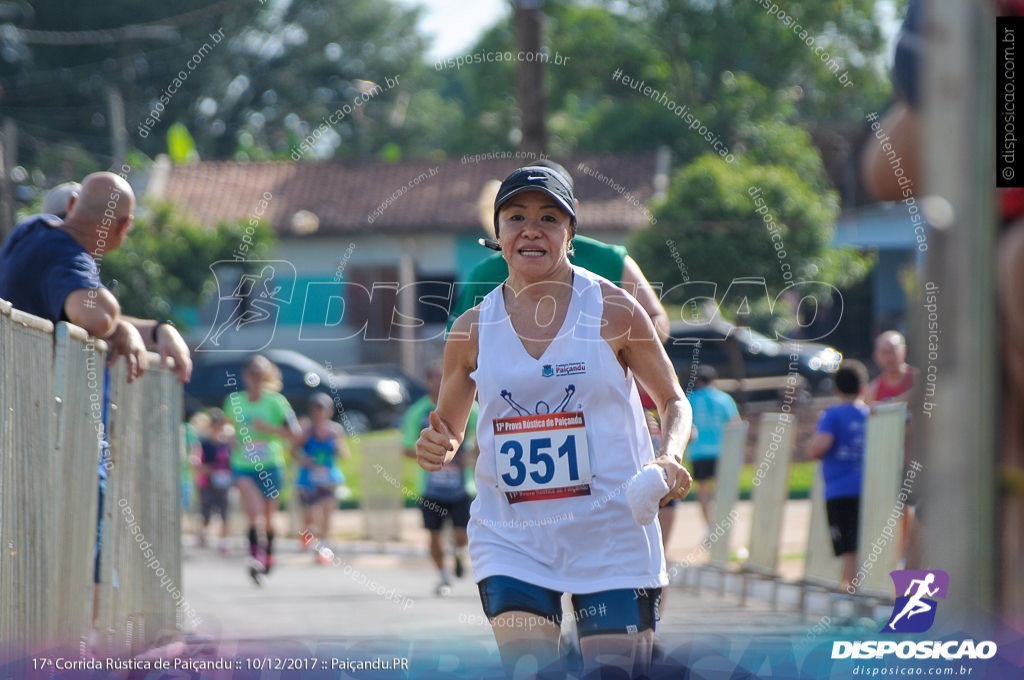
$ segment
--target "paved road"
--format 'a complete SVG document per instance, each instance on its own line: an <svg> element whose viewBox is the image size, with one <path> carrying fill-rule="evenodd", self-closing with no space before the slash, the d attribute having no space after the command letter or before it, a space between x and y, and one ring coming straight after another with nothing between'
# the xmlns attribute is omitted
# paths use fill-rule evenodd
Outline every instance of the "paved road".
<svg viewBox="0 0 1024 680"><path fill-rule="evenodd" d="M492 633L484 618L471 574L455 582L451 596L440 597L433 593L438 579L425 551L417 510L402 513L402 542L370 543L357 540L361 518L357 513L341 513L337 533L350 539L336 541L333 565L316 565L311 552L301 552L297 540L282 540L276 567L261 587L250 582L244 566L243 544L237 543L231 557L195 547L190 537L186 537L184 576L186 596L202 620L196 632L213 638L209 653L215 656L240 656L266 654L336 658L376 655L407 658L421 669L439 670L454 664L463 670L474 658L484 665L497 659ZM705 590L701 595L677 586L669 589L659 634L676 670L690 666L689 655L709 655L732 667L751 645L779 646L779 658L792 657L792 641L803 638L816 623L833 635L842 629L830 619L822 626L822 611L801 620L793 605L770 611L767 586L759 584L745 607L740 607L735 578L725 599ZM693 555L704 532L695 503L682 505L669 557L680 560ZM798 501L788 510L784 544L798 541L806 526L806 502ZM749 508L742 507L734 544L742 544L749 529Z"/></svg>
<svg viewBox="0 0 1024 680"><path fill-rule="evenodd" d="M169 644L150 653L180 663L228 663L224 671L186 667L192 674L134 675L130 677L268 680L362 678L414 679L425 678L504 678L491 631L484 619L471 574L455 583L451 596L439 597L434 593L437 577L424 549L425 537L417 510L406 510L397 516L401 540L373 543L360 540L362 516L357 512L339 513L336 524L334 564L317 565L310 551L302 552L296 540L281 540L276 569L262 586L253 585L246 572L244 543L238 538L229 557L196 546L192 535L185 536L184 592L201 621L186 641ZM859 661L831 658L832 641L875 638L889 611L868 612L877 620L859 618L851 603L815 595L812 610L804 620L796 611L797 590L781 588L779 612L769 607L770 584L754 582L746 606L739 606L739 578L732 578L724 596L671 586L659 630L660 642L651 680L687 678L694 680L757 678L852 678ZM789 501L785 507L782 543L782 572L799 575L809 509L808 501ZM680 509L669 552L670 562L702 560L699 545L705 531L696 503L684 503ZM749 503L740 503L731 546L740 547L749 539L751 514ZM978 666L971 677L985 679L1017 676ZM568 677L584 677L575 657L567 657ZM277 517L282 536L290 518ZM946 669L953 662L921 662Z"/></svg>
<svg viewBox="0 0 1024 680"><path fill-rule="evenodd" d="M490 628L483 617L477 591L470 577L455 582L451 596L435 596L436 576L425 552L398 545L381 554L339 550L332 565L315 565L311 553L299 553L297 542L284 543L278 565L261 588L249 581L240 556L226 558L210 552L190 549L184 573L187 597L202 619L197 632L214 638L206 653L212 658L258 657L336 659L406 659L414 672L441 672L441 677L484 677L484 668L497 669L497 653ZM781 645L780 659L789 654L789 640L778 635L803 636L810 623L802 624L795 613L772 613L764 601L751 601L746 608L739 607L736 597L698 596L678 587L671 588L660 631L665 650L679 658L662 662L672 677L685 666L698 636L719 651L712 654L719 662L738 657L753 639ZM355 674L351 677L389 677L383 670L376 676ZM199 650L194 647L188 655L195 656Z"/></svg>
<svg viewBox="0 0 1024 680"><path fill-rule="evenodd" d="M185 594L203 621L197 632L242 639L316 636L325 634L360 637L433 635L491 639L490 626L483 622L479 599L471 574L455 583L450 597L436 597L437 575L427 556L418 510L404 510L401 519L401 542L371 543L359 540L361 516L355 510L338 514L333 565L316 565L311 552L300 552L297 540L281 540L275 568L262 588L249 580L244 565L244 545L237 539L231 556L225 557L213 550L196 548L193 538L186 536L184 571ZM771 612L766 602L755 600L740 608L735 597L700 596L672 587L663 617L662 632L691 633L697 626L701 631L734 630L738 624L752 630L800 629L800 618L793 612ZM699 544L704 532L696 502L680 506L670 549L670 560L702 561ZM791 501L787 508L782 554L793 556L806 535L807 501ZM742 545L749 534L749 503L740 503L732 545ZM784 566L788 572L799 567L800 559L791 557ZM287 526L288 518L281 516L279 525Z"/></svg>

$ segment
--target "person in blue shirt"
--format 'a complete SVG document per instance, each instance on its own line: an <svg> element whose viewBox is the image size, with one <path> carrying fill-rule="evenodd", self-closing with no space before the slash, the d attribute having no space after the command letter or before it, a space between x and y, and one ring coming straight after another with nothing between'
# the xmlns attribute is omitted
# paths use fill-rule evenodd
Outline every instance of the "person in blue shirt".
<svg viewBox="0 0 1024 680"><path fill-rule="evenodd" d="M688 397L692 408L695 437L691 440L688 450L693 468L693 479L698 487L698 497L705 522L710 527L710 501L714 490L716 463L721 450L722 433L727 422L740 420L740 416L736 403L729 395L713 386L713 382L717 379L717 372L710 366L703 365L698 368L693 392Z"/></svg>
<svg viewBox="0 0 1024 680"><path fill-rule="evenodd" d="M825 489L826 509L835 554L842 559L842 590L849 589L856 574L861 490L866 426L869 409L863 399L868 383L868 373L864 364L855 360L844 360L834 376L834 391L841 402L825 410L821 415L809 445L809 454L812 459L821 460Z"/></svg>
<svg viewBox="0 0 1024 680"><path fill-rule="evenodd" d="M127 363L130 382L148 369L147 348L156 350L163 364L169 357L174 363L173 370L181 383L190 379L192 364L188 347L176 329L164 320L137 319L122 314L118 301L100 280L100 265L104 255L122 245L134 222L135 197L132 188L124 178L109 172L98 172L85 177L78 194L69 196L65 220L46 214L36 215L15 226L0 250L0 296L18 309L54 322L68 321L83 328L93 336L107 341L109 362L123 355Z"/></svg>
<svg viewBox="0 0 1024 680"><path fill-rule="evenodd" d="M127 366L127 378L130 383L148 369L148 349L157 350L163 366L168 359L173 360L173 370L180 382L189 382L192 364L188 346L175 328L164 320L142 320L123 315L117 300L100 280L99 266L104 255L122 245L134 222L135 197L132 188L123 177L109 172L97 172L86 177L77 193L71 192L65 199L66 216L63 220L52 214L35 215L15 226L0 248L0 296L19 310L47 319L53 323L67 321L85 329L91 336L107 340L109 365L123 355ZM98 511L94 571L93 618L95 622L99 609L100 556L105 488L108 469L112 464L104 434L100 440L101 457L98 469ZM110 384L109 372L105 370L102 429L106 433ZM53 200L49 208L60 210L60 200Z"/></svg>

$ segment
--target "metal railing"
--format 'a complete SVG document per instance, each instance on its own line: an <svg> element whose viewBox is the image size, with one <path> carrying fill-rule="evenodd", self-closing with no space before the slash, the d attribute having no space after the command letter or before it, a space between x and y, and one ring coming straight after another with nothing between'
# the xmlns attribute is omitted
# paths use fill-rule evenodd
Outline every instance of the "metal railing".
<svg viewBox="0 0 1024 680"><path fill-rule="evenodd" d="M51 322L19 311L0 299L0 659L13 660L35 652L90 644L96 653L114 656L139 652L184 629L185 604L181 591L180 490L182 390L172 374L151 357L151 370L131 385L126 384L123 360L110 369L108 457L101 461L106 345L73 325ZM100 464L106 469L99 585L94 587ZM94 632L94 591L98 596Z"/></svg>

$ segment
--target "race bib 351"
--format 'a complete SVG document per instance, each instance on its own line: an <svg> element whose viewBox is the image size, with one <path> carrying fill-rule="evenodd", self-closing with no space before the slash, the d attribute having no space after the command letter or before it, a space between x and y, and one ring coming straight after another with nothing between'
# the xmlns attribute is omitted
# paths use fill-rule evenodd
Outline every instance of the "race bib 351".
<svg viewBox="0 0 1024 680"><path fill-rule="evenodd" d="M510 503L555 499L591 494L591 476L584 416L583 412L561 412L557 413L494 419L493 424L498 488L503 491Z"/></svg>

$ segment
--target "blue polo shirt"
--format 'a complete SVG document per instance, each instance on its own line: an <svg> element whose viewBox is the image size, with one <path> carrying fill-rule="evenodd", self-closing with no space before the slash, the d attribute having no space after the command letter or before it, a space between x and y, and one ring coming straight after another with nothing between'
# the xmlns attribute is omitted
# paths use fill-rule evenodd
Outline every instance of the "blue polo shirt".
<svg viewBox="0 0 1024 680"><path fill-rule="evenodd" d="M17 225L0 248L0 297L12 303L15 308L51 320L54 324L64 319L64 303L69 294L79 289L97 289L103 287L95 260L70 234L59 228L62 223L57 217L50 215L36 215Z"/></svg>
<svg viewBox="0 0 1024 680"><path fill-rule="evenodd" d="M0 248L0 297L10 302L17 309L49 320L55 324L67 319L63 312L66 299L75 290L103 288L96 262L90 254L64 230L59 228L62 223L55 215L40 214L29 218L16 226ZM109 386L109 371L104 368L103 425L106 433L108 421ZM109 447L104 437L101 444L102 454L98 470L101 481L107 477L105 461L109 460Z"/></svg>

